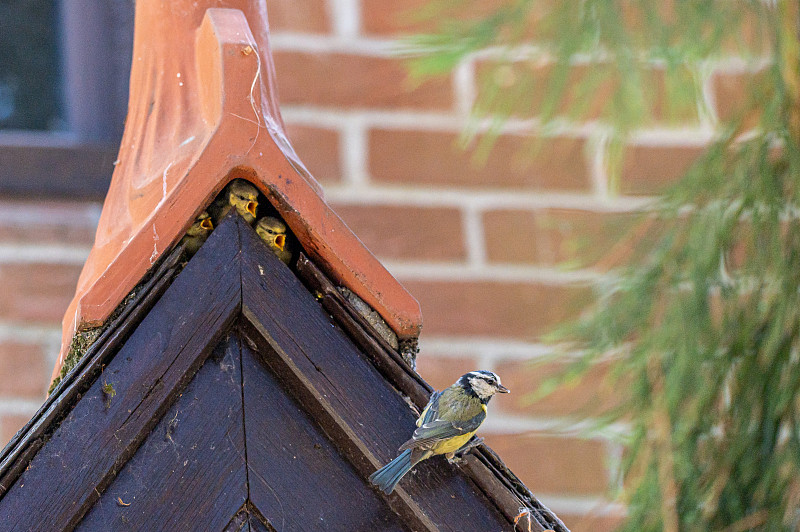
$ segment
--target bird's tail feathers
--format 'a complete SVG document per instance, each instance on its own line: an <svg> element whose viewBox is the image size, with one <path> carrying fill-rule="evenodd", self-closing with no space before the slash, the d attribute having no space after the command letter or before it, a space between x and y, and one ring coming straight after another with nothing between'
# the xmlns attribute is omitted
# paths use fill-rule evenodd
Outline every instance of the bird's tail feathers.
<svg viewBox="0 0 800 532"><path fill-rule="evenodd" d="M405 450L393 460L374 473L369 478L370 482L379 488L387 494L390 494L400 480L413 466L411 458L412 449Z"/></svg>

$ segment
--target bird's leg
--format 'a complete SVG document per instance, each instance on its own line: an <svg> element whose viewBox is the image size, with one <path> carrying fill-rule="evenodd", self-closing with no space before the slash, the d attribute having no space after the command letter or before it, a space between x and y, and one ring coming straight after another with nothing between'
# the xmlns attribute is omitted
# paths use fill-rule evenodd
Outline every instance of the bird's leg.
<svg viewBox="0 0 800 532"><path fill-rule="evenodd" d="M445 456L449 463L453 464L463 462L463 458L470 450L484 442L484 438L474 436L459 449L452 453L447 453Z"/></svg>

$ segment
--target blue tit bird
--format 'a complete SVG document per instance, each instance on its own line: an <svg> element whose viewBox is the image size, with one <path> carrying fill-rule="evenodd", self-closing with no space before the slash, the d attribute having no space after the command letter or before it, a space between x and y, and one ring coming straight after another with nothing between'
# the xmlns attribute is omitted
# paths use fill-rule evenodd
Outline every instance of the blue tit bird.
<svg viewBox="0 0 800 532"><path fill-rule="evenodd" d="M190 258L196 253L209 236L214 227L213 223L207 211L202 211L179 242L185 246L185 251Z"/></svg>
<svg viewBox="0 0 800 532"><path fill-rule="evenodd" d="M288 265L292 257L292 251L287 240L287 229L285 224L280 220L274 217L266 216L258 221L255 228L257 234L266 244L269 250L280 259L283 263Z"/></svg>
<svg viewBox="0 0 800 532"><path fill-rule="evenodd" d="M446 455L449 461L460 451L470 448L469 442L486 417L488 401L497 393L507 393L511 391L502 385L498 376L490 371L479 370L470 372L460 377L456 383L441 392L434 392L425 408L416 422L417 428L410 439L399 448L400 455L370 476L369 481L387 494L392 492L399 481L412 467L421 461L436 455Z"/></svg>
<svg viewBox="0 0 800 532"><path fill-rule="evenodd" d="M255 221L258 204L258 189L244 179L235 179L227 185L223 191L212 203L208 208L209 213L215 226L219 224L224 217L233 207L241 215L248 224L252 225Z"/></svg>

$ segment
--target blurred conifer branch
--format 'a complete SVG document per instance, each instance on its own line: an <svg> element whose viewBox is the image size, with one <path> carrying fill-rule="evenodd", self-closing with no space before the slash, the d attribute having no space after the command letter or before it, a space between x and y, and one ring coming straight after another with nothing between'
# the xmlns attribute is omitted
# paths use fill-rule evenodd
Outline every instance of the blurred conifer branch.
<svg viewBox="0 0 800 532"><path fill-rule="evenodd" d="M418 15L435 23L437 31L409 39L404 46L413 75L423 77L446 73L469 61L480 83L467 136L488 152L505 126L517 119L529 119L532 133L545 135L565 125L592 123L610 132L608 171L616 176L626 139L640 128L696 121L714 131L708 148L682 180L665 191L645 217L646 230L631 233L631 257L596 287L596 299L582 317L558 330L552 337L583 354L566 375L587 370L596 360L611 358L610 381L620 401L611 409L595 414L599 428L617 422L625 425L622 499L629 508L623 531L695 530L800 530L800 160L800 44L798 40L798 2L786 0L632 0L500 1L492 8L477 0L433 2ZM747 98L723 120L716 117L702 91L715 66L734 61L753 76Z"/></svg>

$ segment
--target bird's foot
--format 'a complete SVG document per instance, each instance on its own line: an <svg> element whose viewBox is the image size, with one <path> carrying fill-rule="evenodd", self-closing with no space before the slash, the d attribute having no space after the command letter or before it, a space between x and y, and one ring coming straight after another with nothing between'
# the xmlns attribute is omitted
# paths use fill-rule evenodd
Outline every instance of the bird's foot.
<svg viewBox="0 0 800 532"><path fill-rule="evenodd" d="M455 453L446 453L445 456L449 464L453 465L457 465L464 462L465 461L463 457L463 455L458 455L454 452Z"/></svg>
<svg viewBox="0 0 800 532"><path fill-rule="evenodd" d="M474 437L454 453L456 459L462 459L466 454L474 448L480 445L484 442L484 437Z"/></svg>

